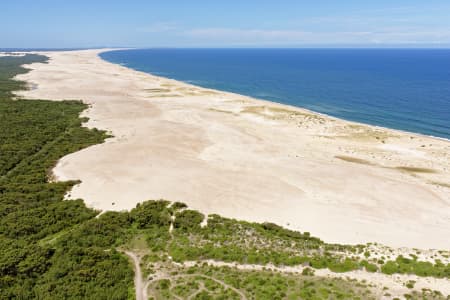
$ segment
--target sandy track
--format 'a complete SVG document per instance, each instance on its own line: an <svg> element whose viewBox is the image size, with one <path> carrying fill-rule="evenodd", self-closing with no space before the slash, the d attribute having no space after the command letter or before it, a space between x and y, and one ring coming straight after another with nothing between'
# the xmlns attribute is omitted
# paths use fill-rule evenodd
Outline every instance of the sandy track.
<svg viewBox="0 0 450 300"><path fill-rule="evenodd" d="M388 275L381 273L372 273L362 270L340 273L336 273L326 269L313 269L315 276L327 278L338 278L346 280L353 279L360 281L364 281L374 285L373 289L377 294L377 298L384 299L392 299L396 297L403 298L404 294L408 294L412 291L404 284L410 280L415 282L415 290L419 292L423 289L435 290L439 291L444 295L450 295L450 281L445 278L421 277L415 275L401 274ZM301 266L289 266L279 267L272 265L264 265L246 264L232 263L210 260L202 261L187 261L182 264L177 264L181 266L189 267L204 263L206 263L211 266L222 267L227 267L234 268L238 270L249 271L263 271L263 270L288 274L301 274L305 267ZM389 292L392 295L388 297L383 297L384 292ZM383 290L384 286L388 288L388 291Z"/></svg>
<svg viewBox="0 0 450 300"><path fill-rule="evenodd" d="M124 253L132 260L134 268L135 274L134 280L135 286L135 288L136 300L144 300L148 299L146 288L148 286L143 283L142 272L140 265L140 261L138 257L135 253L129 251L125 251L122 253Z"/></svg>
<svg viewBox="0 0 450 300"><path fill-rule="evenodd" d="M170 280L171 282L178 278L193 277L200 277L204 278L209 279L221 285L226 289L229 289L235 292L242 300L246 300L248 299L243 292L226 283L223 281L213 277L202 274L181 274L183 275L165 276L161 276L159 275L155 276L150 280L146 283L150 284L153 282L165 279ZM204 286L202 286L198 291L188 297L187 299L192 299L203 290L206 290Z"/></svg>
<svg viewBox="0 0 450 300"><path fill-rule="evenodd" d="M357 124L323 116L300 109L253 99L238 95L205 89L135 71L103 61L97 55L100 50L45 53L51 58L49 64L32 64L30 72L18 77L36 85L36 89L19 93L27 98L62 99L81 99L91 105L84 115L90 118L87 126L111 131L114 137L106 142L64 157L53 171L58 180L79 179L83 182L74 188L68 198L84 198L89 206L104 210L132 209L140 201L162 198L184 202L194 209L252 221L269 221L313 234L331 242L356 243L374 241L390 245L423 248L450 248L450 221L450 142L418 135Z"/></svg>

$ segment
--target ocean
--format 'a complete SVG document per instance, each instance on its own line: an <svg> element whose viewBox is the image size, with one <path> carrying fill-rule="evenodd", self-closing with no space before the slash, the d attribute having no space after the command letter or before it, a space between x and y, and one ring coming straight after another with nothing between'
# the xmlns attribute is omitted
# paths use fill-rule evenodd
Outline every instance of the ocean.
<svg viewBox="0 0 450 300"><path fill-rule="evenodd" d="M450 49L138 49L106 52L100 55L105 60L156 75L174 79L205 87L232 92L285 104L301 107L343 119L450 139Z"/></svg>

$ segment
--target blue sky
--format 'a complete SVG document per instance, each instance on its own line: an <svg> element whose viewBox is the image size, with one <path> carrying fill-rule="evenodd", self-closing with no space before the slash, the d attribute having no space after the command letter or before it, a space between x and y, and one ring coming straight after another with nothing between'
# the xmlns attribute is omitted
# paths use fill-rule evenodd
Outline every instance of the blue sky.
<svg viewBox="0 0 450 300"><path fill-rule="evenodd" d="M0 48L26 47L30 48L111 47L307 47L344 47L353 46L376 47L392 46L413 47L450 47L450 0L371 1L333 0L298 1L282 0L239 0L178 0L145 1L141 0L12 0L3 2L0 6Z"/></svg>

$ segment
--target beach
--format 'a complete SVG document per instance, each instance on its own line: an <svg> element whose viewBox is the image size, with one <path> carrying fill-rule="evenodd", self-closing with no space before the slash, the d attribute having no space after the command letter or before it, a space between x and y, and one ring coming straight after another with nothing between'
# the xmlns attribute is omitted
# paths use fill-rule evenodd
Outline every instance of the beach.
<svg viewBox="0 0 450 300"><path fill-rule="evenodd" d="M82 116L90 119L84 126L108 131L112 136L105 143L90 147L62 158L53 170L53 180L81 180L68 194L67 199L84 199L88 206L101 210L130 210L138 203L150 199L164 199L183 202L205 214L216 214L249 221L270 222L317 236L328 242L353 243L376 242L397 247L450 249L450 221L450 144L448 140L345 121L298 108L196 86L140 72L102 60L98 55L105 49L41 53L51 58L47 64L38 63L26 66L32 70L16 77L27 82L33 89L17 92L17 96L29 99L80 100L90 105Z"/></svg>

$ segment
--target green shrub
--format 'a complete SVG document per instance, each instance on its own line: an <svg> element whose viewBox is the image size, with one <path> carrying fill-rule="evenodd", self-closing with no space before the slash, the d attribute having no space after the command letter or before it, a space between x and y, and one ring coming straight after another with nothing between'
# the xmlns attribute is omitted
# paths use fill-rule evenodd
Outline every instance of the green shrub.
<svg viewBox="0 0 450 300"><path fill-rule="evenodd" d="M184 210L181 212L176 213L175 217L174 226L175 229L180 229L186 231L197 231L200 229L200 225L204 218L204 215L197 211L191 210Z"/></svg>
<svg viewBox="0 0 450 300"><path fill-rule="evenodd" d="M306 267L308 268L304 268L302 271L302 275L307 276L313 276L315 272L314 271L313 269Z"/></svg>
<svg viewBox="0 0 450 300"><path fill-rule="evenodd" d="M377 272L378 270L378 269L377 265L370 263L366 260L364 260L360 262L360 266L364 267L366 271L371 272Z"/></svg>
<svg viewBox="0 0 450 300"><path fill-rule="evenodd" d="M130 216L138 228L142 229L145 228L150 228L156 226L162 227L169 226L171 220L170 213L168 209L169 201L162 200L154 201L149 200L142 203L137 204L136 208L132 209L130 213Z"/></svg>

